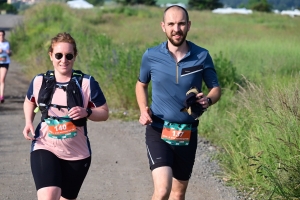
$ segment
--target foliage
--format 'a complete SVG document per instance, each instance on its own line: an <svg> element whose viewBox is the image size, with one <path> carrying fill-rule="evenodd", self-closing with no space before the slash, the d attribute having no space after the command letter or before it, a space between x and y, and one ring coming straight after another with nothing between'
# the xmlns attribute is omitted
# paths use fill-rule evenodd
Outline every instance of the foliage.
<svg viewBox="0 0 300 200"><path fill-rule="evenodd" d="M189 6L189 8L199 10L212 10L214 9L223 7L223 4L218 0L189 0L188 4Z"/></svg>
<svg viewBox="0 0 300 200"><path fill-rule="evenodd" d="M300 137L300 131L299 127L300 123L300 110L299 106L300 100L300 90L297 88L288 88L287 91L275 90L276 94L279 98L278 105L266 105L266 117L267 121L265 127L273 131L277 145L273 143L266 147L269 158L273 163L268 162L264 159L260 158L257 159L258 172L266 179L271 182L272 186L273 186L275 195L281 196L285 199L300 199L300 186L299 188L300 180L300 163L299 159L300 145L299 141Z"/></svg>
<svg viewBox="0 0 300 200"><path fill-rule="evenodd" d="M300 111L299 107L300 99L300 90L295 86L300 84L299 79L299 74L295 74L290 77L293 81L288 84L283 86L280 82L276 81L270 90L266 90L262 87L254 84L248 81L245 87L240 87L240 92L233 100L236 106L234 109L230 109L228 117L228 126L223 131L227 136L223 144L226 154L222 159L222 163L226 164L228 171L234 172L230 176L231 181L235 182L239 180L247 180L253 189L252 194L253 198L258 200L262 196L268 199L275 199L279 197L284 197L284 199L300 198L299 181L300 176L298 159L300 144Z"/></svg>
<svg viewBox="0 0 300 200"><path fill-rule="evenodd" d="M123 14L127 16L136 16L138 14L138 10L127 6L120 6L122 7L118 7L114 9L109 10L108 12L119 14Z"/></svg>
<svg viewBox="0 0 300 200"><path fill-rule="evenodd" d="M300 7L300 1L298 0L268 0L268 2L274 9L283 10L289 9L298 8ZM248 0L220 0L223 4L232 7L241 7L241 5L246 5L248 4Z"/></svg>
<svg viewBox="0 0 300 200"><path fill-rule="evenodd" d="M145 5L152 6L156 5L156 0L116 0L116 2L121 4L124 5Z"/></svg>
<svg viewBox="0 0 300 200"><path fill-rule="evenodd" d="M216 69L218 75L218 79L222 88L225 89L233 91L236 91L238 88L237 83L240 83L241 81L241 77L238 77L236 69L237 68L233 66L233 63L223 56L223 52L219 52L219 55L215 55L214 60L215 69Z"/></svg>
<svg viewBox="0 0 300 200"><path fill-rule="evenodd" d="M105 1L103 0L86 0L86 1L95 6L102 6L103 5Z"/></svg>
<svg viewBox="0 0 300 200"><path fill-rule="evenodd" d="M0 10L4 10L7 12L5 13L17 14L18 12L16 8L12 5L11 4L3 3L0 2Z"/></svg>
<svg viewBox="0 0 300 200"><path fill-rule="evenodd" d="M263 12L271 12L272 10L272 5L267 2L269 1L265 0L249 0L248 6L247 7L252 10Z"/></svg>

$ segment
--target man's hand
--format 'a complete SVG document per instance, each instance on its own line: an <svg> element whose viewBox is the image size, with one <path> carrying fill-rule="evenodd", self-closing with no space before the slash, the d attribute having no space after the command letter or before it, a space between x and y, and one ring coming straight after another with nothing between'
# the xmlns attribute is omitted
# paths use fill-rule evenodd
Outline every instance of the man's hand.
<svg viewBox="0 0 300 200"><path fill-rule="evenodd" d="M147 125L151 123L152 123L152 117L151 119L152 114L151 109L150 111L149 107L145 107L147 108L143 111L142 111L140 116L139 121L142 125Z"/></svg>
<svg viewBox="0 0 300 200"><path fill-rule="evenodd" d="M205 96L202 92L196 95L197 101L200 105L202 105L203 108L208 108L209 106L209 105L208 101L207 96Z"/></svg>

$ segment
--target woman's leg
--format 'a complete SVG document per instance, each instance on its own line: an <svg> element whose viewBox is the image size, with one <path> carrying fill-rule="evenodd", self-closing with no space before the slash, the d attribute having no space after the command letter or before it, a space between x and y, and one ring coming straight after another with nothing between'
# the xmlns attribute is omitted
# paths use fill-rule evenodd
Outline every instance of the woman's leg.
<svg viewBox="0 0 300 200"><path fill-rule="evenodd" d="M60 159L55 156L54 154L49 151L45 150L36 150L32 152L31 153L31 168L33 176L37 191L38 200L59 200L61 195L62 174L60 162Z"/></svg>
<svg viewBox="0 0 300 200"><path fill-rule="evenodd" d="M2 64L0 68L0 100L2 104L4 101L4 92L5 84L5 80L7 73L8 69L8 65L6 65Z"/></svg>
<svg viewBox="0 0 300 200"><path fill-rule="evenodd" d="M72 161L61 160L62 172L62 185L61 190L62 188L61 196L62 196L60 200L71 199L76 199L79 193L81 187L88 172L91 162L91 157L88 157L88 158L80 160Z"/></svg>
<svg viewBox="0 0 300 200"><path fill-rule="evenodd" d="M61 188L53 186L49 186L51 187L46 187L42 188L37 191L38 200L60 200L61 192Z"/></svg>

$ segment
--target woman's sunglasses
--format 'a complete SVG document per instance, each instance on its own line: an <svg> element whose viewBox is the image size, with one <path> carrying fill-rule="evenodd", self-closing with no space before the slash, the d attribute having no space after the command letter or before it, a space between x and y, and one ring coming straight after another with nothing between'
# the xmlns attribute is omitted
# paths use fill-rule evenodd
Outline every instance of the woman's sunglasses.
<svg viewBox="0 0 300 200"><path fill-rule="evenodd" d="M66 54L65 56L68 61L69 59L69 61L73 59L74 57L74 55L72 54ZM56 59L58 60L62 59L63 55L62 53L56 53L55 56Z"/></svg>

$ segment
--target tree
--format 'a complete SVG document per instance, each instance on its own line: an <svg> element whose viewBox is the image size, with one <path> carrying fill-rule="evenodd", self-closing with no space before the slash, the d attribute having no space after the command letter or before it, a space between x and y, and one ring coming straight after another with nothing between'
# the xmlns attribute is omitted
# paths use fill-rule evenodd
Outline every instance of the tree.
<svg viewBox="0 0 300 200"><path fill-rule="evenodd" d="M202 10L212 10L214 9L223 7L223 4L217 0L189 0L188 4L191 9Z"/></svg>
<svg viewBox="0 0 300 200"><path fill-rule="evenodd" d="M248 5L249 9L262 12L271 12L272 10L272 5L267 2L269 1L265 0L249 0L249 1Z"/></svg>
<svg viewBox="0 0 300 200"><path fill-rule="evenodd" d="M268 0L268 3L271 4L274 9L283 10L289 9L298 8L300 7L300 0ZM245 7L245 5L248 5L249 0L220 0L223 4L227 6L236 8L237 7Z"/></svg>
<svg viewBox="0 0 300 200"><path fill-rule="evenodd" d="M136 5L140 4L145 5L152 6L156 5L156 0L116 0L117 3L121 3L123 5Z"/></svg>
<svg viewBox="0 0 300 200"><path fill-rule="evenodd" d="M17 10L13 5L9 4L8 5L5 1L5 3L0 3L0 10L4 10L8 13L15 14L17 14L18 11Z"/></svg>
<svg viewBox="0 0 300 200"><path fill-rule="evenodd" d="M95 6L102 6L104 4L104 0L86 0L87 2Z"/></svg>

